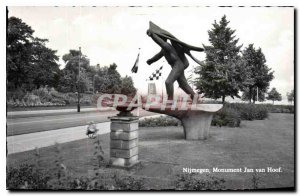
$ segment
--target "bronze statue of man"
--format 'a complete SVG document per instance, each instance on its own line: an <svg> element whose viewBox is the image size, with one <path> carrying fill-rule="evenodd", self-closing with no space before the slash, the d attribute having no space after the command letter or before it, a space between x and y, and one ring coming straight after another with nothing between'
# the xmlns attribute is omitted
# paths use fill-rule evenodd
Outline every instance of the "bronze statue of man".
<svg viewBox="0 0 300 196"><path fill-rule="evenodd" d="M170 73L165 82L168 98L168 100L173 100L174 90L173 84L176 80L178 83L180 88L191 97L192 101L193 100L195 93L188 83L186 79L184 74L184 70L190 65L185 55L187 54L195 61L199 64L201 64L201 62L191 55L190 50L203 51L205 50L202 48L191 46L179 40L168 32L162 29L150 21L150 26L147 31L147 35L151 37L161 48L161 51L150 59L146 61L149 65L155 62L164 56L165 58L172 68ZM171 44L166 41L170 40Z"/></svg>

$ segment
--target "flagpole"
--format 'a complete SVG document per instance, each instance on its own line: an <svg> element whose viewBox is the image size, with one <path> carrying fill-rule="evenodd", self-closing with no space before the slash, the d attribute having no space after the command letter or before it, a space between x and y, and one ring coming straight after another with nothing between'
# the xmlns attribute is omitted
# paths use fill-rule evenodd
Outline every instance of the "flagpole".
<svg viewBox="0 0 300 196"><path fill-rule="evenodd" d="M134 65L131 70L132 73L137 73L138 69L139 58L140 54L140 49L141 49L139 46L138 50L138 54L135 62ZM137 108L136 115L139 116L139 108L140 110L139 105ZM138 89L136 89L136 95L135 96L139 95L138 94ZM140 104L139 101L139 97L138 100L138 104Z"/></svg>
<svg viewBox="0 0 300 196"><path fill-rule="evenodd" d="M137 116L139 116L140 107L139 106L137 107ZM138 49L138 58L140 56L140 50L141 48L139 47L139 49ZM141 104L139 103L139 97L138 97L138 104ZM137 92L138 92L138 89L137 89ZM139 95L138 95L139 96Z"/></svg>

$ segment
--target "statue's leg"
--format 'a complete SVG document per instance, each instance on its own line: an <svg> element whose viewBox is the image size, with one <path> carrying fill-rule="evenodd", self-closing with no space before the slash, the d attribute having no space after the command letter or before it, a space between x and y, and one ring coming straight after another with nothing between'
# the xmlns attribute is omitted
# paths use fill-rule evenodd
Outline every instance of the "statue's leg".
<svg viewBox="0 0 300 196"><path fill-rule="evenodd" d="M174 89L173 85L175 81L179 78L182 73L184 73L184 71L183 67L181 67L177 65L175 65L172 69L165 82L167 94L168 96L168 100L173 100Z"/></svg>
<svg viewBox="0 0 300 196"><path fill-rule="evenodd" d="M191 96L192 101L193 100L195 93L188 83L185 77L184 73L182 74L181 74L179 78L177 80L178 83L180 88L186 93Z"/></svg>

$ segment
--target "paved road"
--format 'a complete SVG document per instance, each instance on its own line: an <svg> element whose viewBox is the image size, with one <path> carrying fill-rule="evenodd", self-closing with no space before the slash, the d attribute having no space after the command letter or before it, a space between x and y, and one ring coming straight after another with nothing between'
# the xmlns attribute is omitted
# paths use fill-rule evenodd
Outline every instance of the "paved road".
<svg viewBox="0 0 300 196"><path fill-rule="evenodd" d="M16 135L25 134L43 131L73 127L87 125L89 121L94 121L95 123L106 122L108 121L108 117L118 114L116 111L105 111L99 112L95 112L76 113L64 114L60 114L48 116L34 117L21 118L7 119L7 136L11 136ZM154 114L143 110L140 110L139 115L142 116L152 115ZM137 113L134 110L133 113Z"/></svg>
<svg viewBox="0 0 300 196"><path fill-rule="evenodd" d="M71 113L75 114L77 113L77 109L75 108L65 108L59 109L55 108L57 109L37 110L31 110L13 111L8 111L7 114L7 118L9 119L24 118L33 117L52 116L67 114L71 114ZM96 107L88 107L86 108L81 108L81 112L80 113L92 112L99 111ZM102 107L103 111L108 111L113 109L111 108L103 108Z"/></svg>

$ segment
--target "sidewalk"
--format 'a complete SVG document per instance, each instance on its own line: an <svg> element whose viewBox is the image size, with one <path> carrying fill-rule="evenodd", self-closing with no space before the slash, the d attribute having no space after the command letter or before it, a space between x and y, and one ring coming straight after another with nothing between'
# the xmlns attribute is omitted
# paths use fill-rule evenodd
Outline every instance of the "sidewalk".
<svg viewBox="0 0 300 196"><path fill-rule="evenodd" d="M80 139L87 138L86 133L87 125L83 126L65 128L47 131L12 136L7 137L7 148L8 154L16 153L26 151L32 150L36 148L46 147L53 145L57 142L58 143L63 143ZM97 127L99 130L98 134L104 134L110 132L110 122L106 122L102 123L97 123Z"/></svg>

